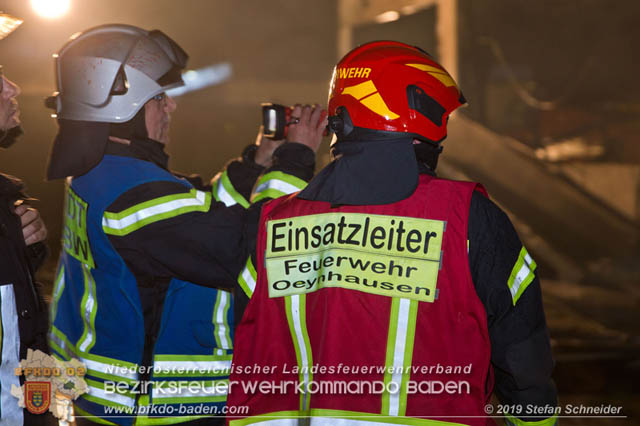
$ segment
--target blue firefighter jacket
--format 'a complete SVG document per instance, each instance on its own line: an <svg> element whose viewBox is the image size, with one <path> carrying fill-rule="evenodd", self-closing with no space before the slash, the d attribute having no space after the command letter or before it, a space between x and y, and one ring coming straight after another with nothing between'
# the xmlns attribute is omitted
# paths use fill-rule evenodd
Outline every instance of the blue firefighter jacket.
<svg viewBox="0 0 640 426"><path fill-rule="evenodd" d="M128 157L105 155L101 162L86 174L67 181L62 252L54 287L49 340L53 355L63 360L80 359L88 369L85 378L89 391L76 399L76 415L98 416L120 425L134 424L133 414L137 414L136 424L143 424L148 416L174 416L197 412L187 408L205 405L222 407L225 403L229 368L231 363L233 331L229 326L233 321L233 303L229 292L201 286L174 278L170 282L164 301L160 328L153 349L153 366L141 366L145 339L144 321L136 278L110 242L107 235L126 235L152 223L195 211L208 211L212 202L212 194L195 188L187 181L150 162ZM111 212L106 209L124 193L136 186L155 181L177 182L188 188L186 192L146 201L120 212Z"/></svg>

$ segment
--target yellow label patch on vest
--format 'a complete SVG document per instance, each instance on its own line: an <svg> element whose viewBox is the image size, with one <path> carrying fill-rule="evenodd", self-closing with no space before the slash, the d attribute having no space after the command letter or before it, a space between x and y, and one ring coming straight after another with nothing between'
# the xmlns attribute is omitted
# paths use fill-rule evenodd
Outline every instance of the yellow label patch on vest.
<svg viewBox="0 0 640 426"><path fill-rule="evenodd" d="M88 207L87 203L83 200L69 187L67 191L65 206L63 237L63 246L65 251L73 257L92 268L95 267L87 233L86 217Z"/></svg>
<svg viewBox="0 0 640 426"><path fill-rule="evenodd" d="M362 78L368 78L372 68L362 67L348 67L346 68L342 67L337 69L337 79Z"/></svg>
<svg viewBox="0 0 640 426"><path fill-rule="evenodd" d="M325 288L336 287L392 297L401 297L427 302L434 302L443 240L444 222L426 219L354 213L327 213L315 215L267 221L267 235L266 266L270 298L313 292Z"/></svg>

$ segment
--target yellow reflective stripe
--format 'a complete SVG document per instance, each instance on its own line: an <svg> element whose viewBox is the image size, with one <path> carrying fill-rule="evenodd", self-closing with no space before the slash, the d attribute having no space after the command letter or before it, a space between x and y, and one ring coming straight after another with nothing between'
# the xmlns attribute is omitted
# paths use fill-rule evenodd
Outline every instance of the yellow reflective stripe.
<svg viewBox="0 0 640 426"><path fill-rule="evenodd" d="M512 297L512 302L514 306L520 297L535 277L535 273L534 272L537 266L535 262L528 253L525 247L523 246L520 252L517 260L512 270L508 280L508 284Z"/></svg>
<svg viewBox="0 0 640 426"><path fill-rule="evenodd" d="M154 404L195 403L208 403L221 402L226 400L229 383L228 379L223 379L219 380L195 381L192 380L184 381L155 381L153 385L151 399ZM181 386L182 382L186 384Z"/></svg>
<svg viewBox="0 0 640 426"><path fill-rule="evenodd" d="M179 378L181 377L224 376L228 375L231 367L232 354L227 355L156 355L154 358L154 377L174 377Z"/></svg>
<svg viewBox="0 0 640 426"><path fill-rule="evenodd" d="M64 264L60 264L59 271L56 280L54 284L53 294L50 311L50 323L53 324L57 313L57 309L60 298L65 287Z"/></svg>
<svg viewBox="0 0 640 426"><path fill-rule="evenodd" d="M304 383L300 397L300 411L305 412L309 409L309 403L310 395L308 392L309 383L314 379L310 369L312 365L312 354L306 324L306 295L294 295L285 298L285 305L287 318L296 354L297 362L300 370L299 377L300 382Z"/></svg>
<svg viewBox="0 0 640 426"><path fill-rule="evenodd" d="M102 221L103 231L107 234L121 236L126 235L149 224L188 213L200 211L205 212L209 210L212 196L210 193L193 189L188 193L177 194L160 197L131 207L121 212L105 212Z"/></svg>
<svg viewBox="0 0 640 426"><path fill-rule="evenodd" d="M64 334L54 326L52 324L51 329L49 336L49 343L50 347L59 353L67 361L74 357L75 351L74 352L75 347L72 345Z"/></svg>
<svg viewBox="0 0 640 426"><path fill-rule="evenodd" d="M133 384L138 379L138 368L136 364L84 352L79 352L76 348L62 332L54 326L52 326L48 337L50 346L62 356L64 361L73 358L79 359L87 369L87 375L100 378L102 379Z"/></svg>
<svg viewBox="0 0 640 426"><path fill-rule="evenodd" d="M232 344L230 334L230 327L228 319L228 313L231 303L231 295L229 292L222 290L217 290L216 302L214 307L212 321L214 328L214 335L218 348L228 349L232 349Z"/></svg>
<svg viewBox="0 0 640 426"><path fill-rule="evenodd" d="M87 352L95 345L95 319L97 312L96 285L89 268L86 264L82 264L83 276L84 274L85 288L84 293L80 304L81 314L84 321L84 331L77 344L78 351L83 352Z"/></svg>
<svg viewBox="0 0 640 426"><path fill-rule="evenodd" d="M311 419L310 424L314 426L332 426L336 424L347 424L351 426L378 426L381 424L405 425L414 426L464 426L463 424L457 423L434 420L413 417L393 416L382 415L370 413L340 410L320 409L313 409L310 411Z"/></svg>
<svg viewBox="0 0 640 426"><path fill-rule="evenodd" d="M136 404L135 395L130 392L122 392L118 386L113 386L113 390L105 391L105 383L85 378L85 381L89 389L89 393L92 398L88 400L98 399L109 402L110 404L101 403L104 405L109 405L133 407Z"/></svg>
<svg viewBox="0 0 640 426"><path fill-rule="evenodd" d="M277 412L273 412L239 419L230 420L229 425L232 426L259 425L264 425L268 426L272 425L283 426L297 426L299 423L299 419L301 415L298 411L281 411Z"/></svg>
<svg viewBox="0 0 640 426"><path fill-rule="evenodd" d="M251 198L251 202L254 203L267 198L276 198L293 193L297 192L306 187L307 182L295 176L279 171L275 171L266 174L260 177L257 182Z"/></svg>
<svg viewBox="0 0 640 426"><path fill-rule="evenodd" d="M246 294L248 298L251 298L255 290L257 279L257 274L255 268L252 263L251 257L249 257L244 268L238 277L238 282L240 286Z"/></svg>
<svg viewBox="0 0 640 426"><path fill-rule="evenodd" d="M418 301L407 299L393 298L392 302L386 353L386 366L384 378L385 388L391 391L385 391L382 397L381 415L404 416L406 412L407 394L407 387L410 376L410 368L412 360L415 331L417 317Z"/></svg>
<svg viewBox="0 0 640 426"><path fill-rule="evenodd" d="M228 207L237 204L239 204L246 208L250 207L250 203L234 188L226 170L217 175L212 181L214 198L218 201L223 202Z"/></svg>
<svg viewBox="0 0 640 426"><path fill-rule="evenodd" d="M419 426L464 426L463 424L450 422L410 417L395 417L363 412L341 410L321 409L311 409L309 413L311 419L308 419L298 411L287 411L273 412L255 416L238 419L230 420L230 426L244 426L248 425L261 426L297 426L303 424L309 424L315 426L330 426L339 425L362 426L379 426L383 424Z"/></svg>
<svg viewBox="0 0 640 426"><path fill-rule="evenodd" d="M508 426L553 426L558 424L557 420L558 414L555 415L546 419L541 420L537 421L531 421L529 422L521 420L507 413L505 417L505 424Z"/></svg>

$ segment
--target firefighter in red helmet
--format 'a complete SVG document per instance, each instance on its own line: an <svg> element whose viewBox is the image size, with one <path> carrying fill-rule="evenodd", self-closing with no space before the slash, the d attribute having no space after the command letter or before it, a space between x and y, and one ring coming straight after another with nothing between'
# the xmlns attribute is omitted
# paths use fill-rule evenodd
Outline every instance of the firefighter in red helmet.
<svg viewBox="0 0 640 426"><path fill-rule="evenodd" d="M236 333L232 380L229 408L248 406L243 418L230 418L230 424L297 424L303 416L313 425L335 424L493 425L491 399L493 391L502 403L513 408L506 417L507 424L554 425L556 417L542 418L527 412L527 407L556 407L556 390L551 378L553 363L535 263L519 239L507 216L489 199L482 185L437 178L435 171L450 114L466 102L454 79L430 55L418 48L397 42L381 41L364 44L348 53L335 67L329 93L329 125L337 136L332 145L333 161L299 193L274 200L263 207L256 253L239 279L238 305L247 304Z"/></svg>

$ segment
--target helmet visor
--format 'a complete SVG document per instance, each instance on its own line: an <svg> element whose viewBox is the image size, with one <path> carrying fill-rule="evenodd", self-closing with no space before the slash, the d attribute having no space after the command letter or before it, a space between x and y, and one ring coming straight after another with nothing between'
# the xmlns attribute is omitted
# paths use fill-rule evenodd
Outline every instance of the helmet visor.
<svg viewBox="0 0 640 426"><path fill-rule="evenodd" d="M170 69L157 80L158 84L163 87L179 83L184 84L181 74L183 69L185 68L188 60L188 55L176 42L159 30L153 30L149 32L149 36L164 52L171 61L173 65Z"/></svg>

